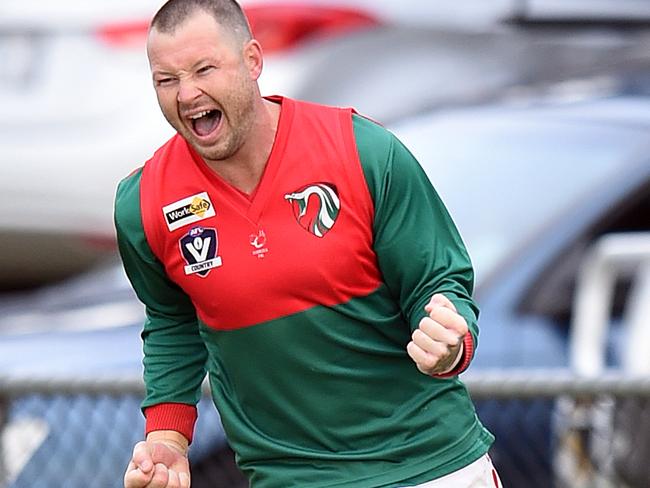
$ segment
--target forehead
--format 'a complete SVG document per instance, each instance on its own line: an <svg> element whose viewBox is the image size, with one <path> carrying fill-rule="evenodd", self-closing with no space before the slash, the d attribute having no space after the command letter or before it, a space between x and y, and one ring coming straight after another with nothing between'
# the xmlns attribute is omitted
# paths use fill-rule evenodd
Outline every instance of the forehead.
<svg viewBox="0 0 650 488"><path fill-rule="evenodd" d="M149 33L147 41L147 53L152 64L167 63L175 64L182 61L191 56L202 56L217 55L233 48L233 37L210 15L204 12L198 11L186 19L171 32L161 32L154 28Z"/></svg>

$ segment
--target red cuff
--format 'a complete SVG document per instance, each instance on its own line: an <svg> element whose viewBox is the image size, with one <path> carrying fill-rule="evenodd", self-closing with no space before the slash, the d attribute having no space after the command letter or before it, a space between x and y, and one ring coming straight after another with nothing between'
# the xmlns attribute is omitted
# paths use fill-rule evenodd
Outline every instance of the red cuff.
<svg viewBox="0 0 650 488"><path fill-rule="evenodd" d="M195 406L191 405L176 403L164 403L144 408L144 414L146 419L145 426L145 435L148 435L151 431L168 430L177 431L187 438L191 444L193 436L194 427L197 417L197 410Z"/></svg>
<svg viewBox="0 0 650 488"><path fill-rule="evenodd" d="M433 376L437 378L448 378L453 377L458 375L467 369L470 363L473 356L474 350L474 344L473 339L470 332L468 332L464 338L463 343L464 348L462 358L454 369L446 373L434 375Z"/></svg>

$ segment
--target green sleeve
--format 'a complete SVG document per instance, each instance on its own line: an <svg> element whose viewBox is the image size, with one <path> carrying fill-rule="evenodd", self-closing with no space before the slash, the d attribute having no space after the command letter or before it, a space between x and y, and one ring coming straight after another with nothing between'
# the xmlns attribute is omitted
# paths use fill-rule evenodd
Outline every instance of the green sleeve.
<svg viewBox="0 0 650 488"><path fill-rule="evenodd" d="M452 219L419 163L400 141L387 130L364 118L354 115L353 122L356 142L363 170L374 205L374 247L384 280L392 295L398 302L402 311L412 330L417 328L420 320L426 315L424 308L434 293L442 293L452 301L460 314L467 320L475 347L478 335L478 308L472 297L474 275L472 265L464 244Z"/></svg>
<svg viewBox="0 0 650 488"><path fill-rule="evenodd" d="M154 255L145 237L140 210L140 183L141 169L119 183L115 204L115 222L119 250L126 273L138 297L145 304L146 318L142 335L144 354L144 379L146 387L146 395L142 408L163 403L182 403L195 406L200 398L200 387L206 372L207 352L200 336L195 308L186 294L168 278L161 263Z"/></svg>

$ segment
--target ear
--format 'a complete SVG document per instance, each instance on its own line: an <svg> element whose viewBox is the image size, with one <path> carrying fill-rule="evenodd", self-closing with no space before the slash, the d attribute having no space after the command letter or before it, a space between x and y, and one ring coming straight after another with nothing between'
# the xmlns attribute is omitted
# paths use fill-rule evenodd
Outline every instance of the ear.
<svg viewBox="0 0 650 488"><path fill-rule="evenodd" d="M263 54L261 46L257 40L252 39L244 45L243 52L243 57L252 80L257 80L261 74L263 66Z"/></svg>

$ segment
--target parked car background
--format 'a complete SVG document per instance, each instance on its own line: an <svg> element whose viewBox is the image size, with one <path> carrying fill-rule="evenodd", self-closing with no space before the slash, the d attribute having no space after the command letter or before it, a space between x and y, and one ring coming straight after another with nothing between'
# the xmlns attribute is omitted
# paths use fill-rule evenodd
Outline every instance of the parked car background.
<svg viewBox="0 0 650 488"><path fill-rule="evenodd" d="M473 372L497 368L565 368L571 364L569 344L577 275L590 246L607 233L650 232L650 163L649 34L642 20L648 16L640 2L616 2L616 25L608 24L607 8L586 18L580 2L491 2L472 2L474 18L433 17L432 10L449 2L350 2L305 2L284 11L272 2L245 2L263 21L283 28L265 33L274 41L261 82L264 91L340 105L351 105L388 125L417 156L457 222L476 265L482 332ZM0 289L56 282L49 286L0 296L0 372L12 376L78 378L95 375L140 374L141 356L138 338L143 313L115 259L111 213L114 185L172 133L157 109L142 45L147 20L160 1L110 1L110 10L82 1L47 2L6 0L0 4L0 127ZM14 473L14 487L86 486L91 475L98 486L110 486L143 427L137 398L54 398L37 396L10 403L8 413L13 435L41 433ZM493 456L508 486L552 486L554 478L552 424L553 402L538 411L515 409L505 414L488 403L479 405L480 416L498 436ZM625 308L633 282L627 278L618 283L607 341L606 365L620 368L625 353ZM193 451L195 463L208 466L225 444L216 414L207 406ZM110 433L111 443L79 453L70 446L84 436L106 439ZM120 422L107 427L102 414L118 410ZM71 476L60 468L80 465ZM90 413L90 424L76 424Z"/></svg>
<svg viewBox="0 0 650 488"><path fill-rule="evenodd" d="M75 274L115 251L111 211L117 181L143 162L173 133L158 110L143 49L147 23L161 0L142 0L105 2L6 0L0 4L0 55L4 62L0 76L0 204L1 289L31 287ZM560 29L533 23L539 12L533 1L526 16L525 3L501 0L493 2L448 2L341 0L333 2L314 0L284 2L253 0L243 2L255 31L269 51L260 84L265 95L274 93L336 105L355 106L359 111L386 124L430 108L486 101L503 96L504 92L564 80L579 80L646 62L650 54L650 39L643 29L581 28Z"/></svg>

